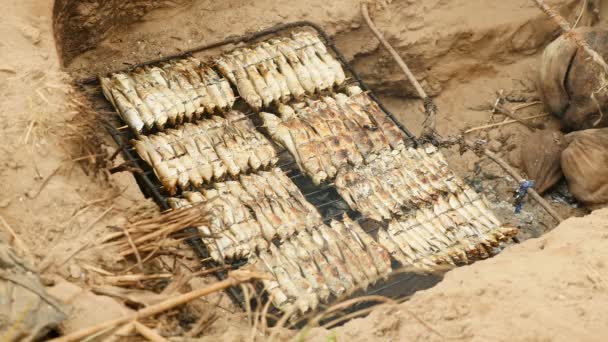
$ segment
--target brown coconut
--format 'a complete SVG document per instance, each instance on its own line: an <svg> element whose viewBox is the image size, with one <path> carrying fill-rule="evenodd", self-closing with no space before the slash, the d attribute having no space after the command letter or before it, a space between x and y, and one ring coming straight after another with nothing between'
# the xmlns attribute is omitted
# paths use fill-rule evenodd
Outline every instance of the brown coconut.
<svg viewBox="0 0 608 342"><path fill-rule="evenodd" d="M537 131L528 137L525 144L521 149L521 157L522 165L529 179L534 180L535 184L533 189L542 194L558 182L563 175L560 166L560 159L562 152L567 145L561 132L545 131Z"/></svg>
<svg viewBox="0 0 608 342"><path fill-rule="evenodd" d="M570 133L564 137L569 146L562 152L561 159L561 166L568 184L569 191L582 203L589 206L599 206L608 204L608 128L601 129L592 129Z"/></svg>
<svg viewBox="0 0 608 342"><path fill-rule="evenodd" d="M595 94L595 102L590 95L600 87L603 81L601 67L596 64L583 49L576 46L574 42L564 36L560 37L547 46L542 57L540 70L539 85L542 100L548 112L561 119L565 130L578 130L590 128L608 127L608 117L601 114L608 109L608 90L600 92ZM574 30L596 51L605 59L608 59L608 30L597 28L584 27Z"/></svg>

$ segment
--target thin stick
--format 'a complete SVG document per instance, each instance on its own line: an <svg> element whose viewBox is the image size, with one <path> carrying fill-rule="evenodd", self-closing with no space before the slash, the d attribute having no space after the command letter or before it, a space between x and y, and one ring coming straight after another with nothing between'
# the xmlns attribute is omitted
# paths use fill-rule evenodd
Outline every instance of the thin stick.
<svg viewBox="0 0 608 342"><path fill-rule="evenodd" d="M587 0L584 0L582 6L581 5L581 10L578 16L573 25L573 29L575 29L583 16L584 13L587 6Z"/></svg>
<svg viewBox="0 0 608 342"><path fill-rule="evenodd" d="M261 317L262 333L265 334L268 329L267 317L269 308L271 303L272 303L273 298L272 294L270 294L263 308Z"/></svg>
<svg viewBox="0 0 608 342"><path fill-rule="evenodd" d="M144 273L144 269L142 259L138 250L131 237L131 236L128 231L129 230L124 227L123 226L123 230L128 242L132 249L136 257L139 269Z"/></svg>
<svg viewBox="0 0 608 342"><path fill-rule="evenodd" d="M114 284L135 282L147 280L157 279L170 278L174 276L173 274L169 273L163 273L161 274L152 274L148 275L144 274L120 275L116 276L110 276L103 278L108 282Z"/></svg>
<svg viewBox="0 0 608 342"><path fill-rule="evenodd" d="M399 66L416 90L419 95L424 101L426 117L422 134L423 136L432 135L435 130L436 124L436 108L435 106L413 74L394 48L386 41L382 34L377 28L371 19L368 12L367 3L363 2L361 4L361 12L368 26L376 37L393 57Z"/></svg>
<svg viewBox="0 0 608 342"><path fill-rule="evenodd" d="M524 121L520 118L513 112L499 103L499 105L495 108L498 112L507 116L521 124L525 126L532 131L536 131L536 127L535 127L528 123Z"/></svg>
<svg viewBox="0 0 608 342"><path fill-rule="evenodd" d="M33 262L34 260L32 255L30 251L25 244L11 227L2 216L0 216L0 220L5 228L9 233L14 241L16 249L20 250L28 260L29 262Z"/></svg>
<svg viewBox="0 0 608 342"><path fill-rule="evenodd" d="M140 323L136 321L133 324L138 333L150 341L155 342L167 342L169 341L160 335L155 331Z"/></svg>
<svg viewBox="0 0 608 342"><path fill-rule="evenodd" d="M511 111L516 112L522 109L532 106L542 104L542 102L540 101L534 101L527 103L523 103L519 105L513 107ZM523 118L522 119L523 121Z"/></svg>
<svg viewBox="0 0 608 342"><path fill-rule="evenodd" d="M166 240L162 240L146 257L146 258L142 260L142 263L146 263L148 261L153 258L163 245ZM131 271L137 265L132 265L132 266L128 268L125 272Z"/></svg>
<svg viewBox="0 0 608 342"><path fill-rule="evenodd" d="M64 336L51 340L57 342L65 342L78 341L90 335L102 330L132 321L152 316L171 309L175 307L189 302L200 297L229 288L254 279L267 279L267 275L244 271L235 271L230 273L228 278L201 289L194 290L190 292L174 296L160 303L146 307L132 314L98 324L91 327L85 328Z"/></svg>
<svg viewBox="0 0 608 342"><path fill-rule="evenodd" d="M102 341L103 342L116 342L120 340L122 340L133 332L135 328L133 323L131 322L124 325L118 329L107 338Z"/></svg>
<svg viewBox="0 0 608 342"><path fill-rule="evenodd" d="M83 232L87 232L96 224L100 221L112 210L113 210L114 205L112 205L107 209L94 220L90 223L87 226L83 231Z"/></svg>
<svg viewBox="0 0 608 342"><path fill-rule="evenodd" d="M246 312L248 322L249 326L253 324L252 319L252 314L249 289L246 285L247 284L242 284L241 286L241 290L243 293L244 301Z"/></svg>
<svg viewBox="0 0 608 342"><path fill-rule="evenodd" d="M49 182L57 173L62 167L64 165L63 163L60 165L51 172L51 174L45 178L43 182L35 194L31 195L30 198L35 198L39 195Z"/></svg>
<svg viewBox="0 0 608 342"><path fill-rule="evenodd" d="M518 182L524 180L522 176L506 162L496 154L484 148L484 154L498 164ZM559 222L561 222L564 220L549 204L549 203L532 188L527 191L549 214Z"/></svg>
<svg viewBox="0 0 608 342"><path fill-rule="evenodd" d="M510 119L507 120L499 123L490 124L481 126L474 127L463 132L463 134L467 134L472 132L489 128L491 128L517 123L518 121ZM538 115L530 116L528 117L522 118L519 120L530 120L549 116L551 114L540 114Z"/></svg>
<svg viewBox="0 0 608 342"><path fill-rule="evenodd" d="M483 153L502 167L508 173L517 180L519 181L524 180L512 167L501 158L487 149L483 149ZM419 94L422 98L426 98L426 94L416 79L411 73L399 55L395 53L390 53L399 65L403 65L402 70L417 90ZM528 191L535 200L552 216L559 222L563 221L563 218L553 210L547 202L531 187ZM565 23L568 32L570 32L570 27L561 16L546 6L542 0L535 0L543 10L556 20L561 20L560 25L563 29L561 22ZM608 66L599 55L588 46L585 42L578 39L580 43L587 47L585 49L594 59L594 61L602 66L605 71L608 71ZM367 23L373 31L377 31L369 18L366 3L361 4L362 11ZM387 48L391 45L384 40L381 36L375 35ZM441 139L435 134L434 126L428 135ZM470 142L465 142L468 148L474 149L475 145ZM577 37L572 38L577 40ZM391 48L392 52L395 50Z"/></svg>
<svg viewBox="0 0 608 342"><path fill-rule="evenodd" d="M206 313L201 316L193 326L190 331L187 332L185 336L190 338L194 338L196 337L204 330L214 322L217 320L218 316L214 313Z"/></svg>
<svg viewBox="0 0 608 342"><path fill-rule="evenodd" d="M106 270L87 264L83 264L82 267L87 270L92 271L105 276L115 276L115 274Z"/></svg>

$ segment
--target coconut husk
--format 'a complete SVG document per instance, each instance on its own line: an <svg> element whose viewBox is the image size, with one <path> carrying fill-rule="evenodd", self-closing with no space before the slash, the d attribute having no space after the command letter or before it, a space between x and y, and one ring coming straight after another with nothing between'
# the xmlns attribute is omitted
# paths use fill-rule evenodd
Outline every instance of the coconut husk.
<svg viewBox="0 0 608 342"><path fill-rule="evenodd" d="M561 167L568 183L569 190L579 201L588 206L599 206L608 204L608 128L601 129L592 129L570 133L564 137L569 146L561 153Z"/></svg>
<svg viewBox="0 0 608 342"><path fill-rule="evenodd" d="M545 131L538 131L533 133L526 139L526 143L521 150L521 157L522 165L529 178L535 181L534 189L541 194L545 192L554 185L562 178L563 174L560 167L560 159L562 152L566 146L565 138L561 132Z"/></svg>
<svg viewBox="0 0 608 342"><path fill-rule="evenodd" d="M546 47L541 60L539 80L539 88L542 100L548 112L561 119L565 129L572 130L606 127L608 123L608 117L601 114L608 106L608 92L604 91L595 92L603 85L603 72L597 64L591 61L588 54L579 47L570 39L565 36L561 36ZM576 34L583 38L588 44L604 58L608 58L608 30L592 27L582 27L575 30ZM590 96L594 92L594 99ZM598 105L602 110L598 110Z"/></svg>

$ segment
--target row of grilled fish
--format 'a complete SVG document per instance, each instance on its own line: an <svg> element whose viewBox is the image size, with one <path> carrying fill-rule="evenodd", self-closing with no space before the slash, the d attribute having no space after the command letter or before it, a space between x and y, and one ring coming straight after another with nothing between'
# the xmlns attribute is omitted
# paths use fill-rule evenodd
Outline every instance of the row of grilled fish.
<svg viewBox="0 0 608 342"><path fill-rule="evenodd" d="M151 165L162 184L169 193L174 194L177 186L184 190L188 189L191 185L198 187L213 180L221 180L227 175L235 176L253 170L267 168L275 164L277 160L277 153L269 140L256 130L251 121L241 113L236 111L231 111L226 114L225 118L214 116L196 123L186 123L174 129L168 129L164 132L148 135L143 135L132 141L134 147L141 158Z"/></svg>
<svg viewBox="0 0 608 342"><path fill-rule="evenodd" d="M236 86L241 97L253 108L257 110L272 103L286 102L292 98L300 99L306 94L312 94L319 91L331 88L335 85L342 85L345 80L345 74L340 64L328 51L317 35L307 32L293 33L291 38L273 39L260 43L250 48L241 48L216 58L215 63L221 74L232 82Z"/></svg>
<svg viewBox="0 0 608 342"><path fill-rule="evenodd" d="M167 201L174 209L202 202L210 217L210 227L200 227L204 242L209 247L211 255L215 260L222 262L247 257L254 251L268 249L270 241L274 239L284 240L299 231L316 228L322 221L320 214L304 197L298 188L285 174L282 170L276 168L269 171L260 171L255 174L240 176L238 181L215 182L212 189L206 189L199 192L182 192L182 198L171 198Z"/></svg>
<svg viewBox="0 0 608 342"><path fill-rule="evenodd" d="M235 96L229 83L226 79L222 78L210 67L195 58L191 57L186 59L172 61L159 66L138 68L129 73L118 73L108 77L100 77L100 82L103 94L112 103L126 123L135 131L139 133L154 127L162 131L168 125L174 126L183 122L189 122L202 116L206 113L210 114L231 108L235 101Z"/></svg>
<svg viewBox="0 0 608 342"><path fill-rule="evenodd" d="M280 116L264 112L260 114L268 131L273 139L289 151L302 171L309 175L316 184L335 177L338 171L345 165L360 165L375 159L380 154L393 148L400 148L404 146L403 136L398 128L380 111L373 110L371 105L363 105L352 98L362 99L368 96L364 92L351 97L337 92L333 97L326 96L319 100L298 104L292 106L280 105L279 110ZM390 121L390 128L386 120Z"/></svg>
<svg viewBox="0 0 608 342"><path fill-rule="evenodd" d="M342 169L336 177L335 184L338 191L351 208L359 211L365 216L379 221L388 220L396 216L402 215L411 210L435 204L442 197L439 195L446 195L451 204L469 196L478 196L447 168L447 163L439 151L431 145L422 148L403 148L382 153L373 161L365 165ZM484 207L479 209L491 216L493 215Z"/></svg>
<svg viewBox="0 0 608 342"><path fill-rule="evenodd" d="M263 250L249 260L250 267L258 271L271 274L275 279L263 281L266 290L272 298L273 305L284 312L297 311L304 313L318 307L319 303L326 303L331 298L339 297L359 289L364 289L378 280L386 277L392 272L390 254L375 241L354 221L344 215L341 221L333 220L329 225L320 225L316 229L299 232L277 246L271 244L269 250Z"/></svg>
<svg viewBox="0 0 608 342"><path fill-rule="evenodd" d="M393 257L403 265L409 265L420 268L426 268L432 265L443 264L467 264L471 260L485 259L496 252L500 242L506 242L513 236L517 234L517 229L498 225L483 214L471 200L454 207L438 203L431 209L420 209L403 217L391 221L387 230L380 229L378 233L379 242L390 252Z"/></svg>
<svg viewBox="0 0 608 342"><path fill-rule="evenodd" d="M438 263L465 264L471 259L487 258L491 254L501 241L505 241L517 233L517 229L504 227L486 205L481 195L475 192L448 169L448 165L440 152L432 144L421 148L404 148L383 153L371 163L350 169L342 169L336 178L335 185L338 191L352 209L360 211L364 216L380 221L389 219L389 226L387 231L380 229L378 235L379 242L403 265L411 265L424 268Z"/></svg>

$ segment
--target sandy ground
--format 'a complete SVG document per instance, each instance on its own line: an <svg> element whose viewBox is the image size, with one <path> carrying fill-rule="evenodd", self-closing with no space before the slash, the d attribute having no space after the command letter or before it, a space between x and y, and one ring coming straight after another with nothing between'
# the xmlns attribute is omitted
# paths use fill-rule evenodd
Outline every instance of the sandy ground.
<svg viewBox="0 0 608 342"><path fill-rule="evenodd" d="M608 299L606 271L608 228L608 210L602 210L583 218L573 218L566 221L554 230L541 237L507 249L494 258L449 272L441 283L431 289L418 292L404 304L380 308L364 319L356 319L332 331L313 329L308 334L310 341L327 341L331 335L338 341L367 341L371 340L398 341L426 340L439 341L454 339L476 341L602 341L608 332L608 316L603 303Z"/></svg>
<svg viewBox="0 0 608 342"><path fill-rule="evenodd" d="M83 54L64 70L59 65L51 27L52 1L35 0L5 3L6 14L0 22L0 32L5 39L0 43L0 140L0 173L2 177L0 215L25 243L45 276L58 275L87 289L98 283L98 275L86 269L90 265L112 270L122 268L110 249L97 249L94 242L109 231L108 226L121 225L144 201L130 174L115 174L108 179L100 172L93 172L92 161L105 167L102 154L115 148L102 131L95 135L82 128L96 119L72 101L77 97L70 85L71 75L78 78L190 48L196 45L282 22L305 19L319 23L332 35L358 71L402 121L416 133L423 119L420 101L406 97L412 91L389 58L362 23L357 2L346 0L297 2L278 0L212 2L199 0L188 7L154 11L145 16L143 22L118 30L94 49ZM608 212L600 210L589 217L570 220L544 236L508 248L498 257L449 272L444 281L430 290L419 292L406 304L377 309L372 315L332 331L314 330L309 333L312 339L389 340L418 339L441 340L456 337L471 340L600 340L608 321L602 304L606 293L605 267ZM472 127L504 119L489 112L497 91L502 89L515 100L533 101L536 97L535 76L541 50L556 33L556 29L529 0L501 1L497 0L411 1L375 1L372 14L378 25L411 66L429 92L435 95L441 112L437 129L444 135L455 134ZM552 229L556 223L529 201L524 205L524 213L514 217L509 201L515 182L485 160L481 162L483 172L475 173L478 158L471 153L460 156L454 151L447 151L451 167L478 187L497 204L496 209L510 223L523 227L522 239L537 236ZM513 164L518 165L519 148L525 140L526 129L514 124L493 130L473 133L468 137L485 139ZM243 316L228 305L220 320L206 330L209 341L218 337L240 339L250 336ZM578 14L580 0L553 0L571 20ZM548 197L563 215L585 213ZM541 114L542 108L535 105L517 113L524 115ZM538 119L549 130L557 127L551 118ZM2 221L0 237L9 239ZM189 285L195 288L211 279Z"/></svg>

